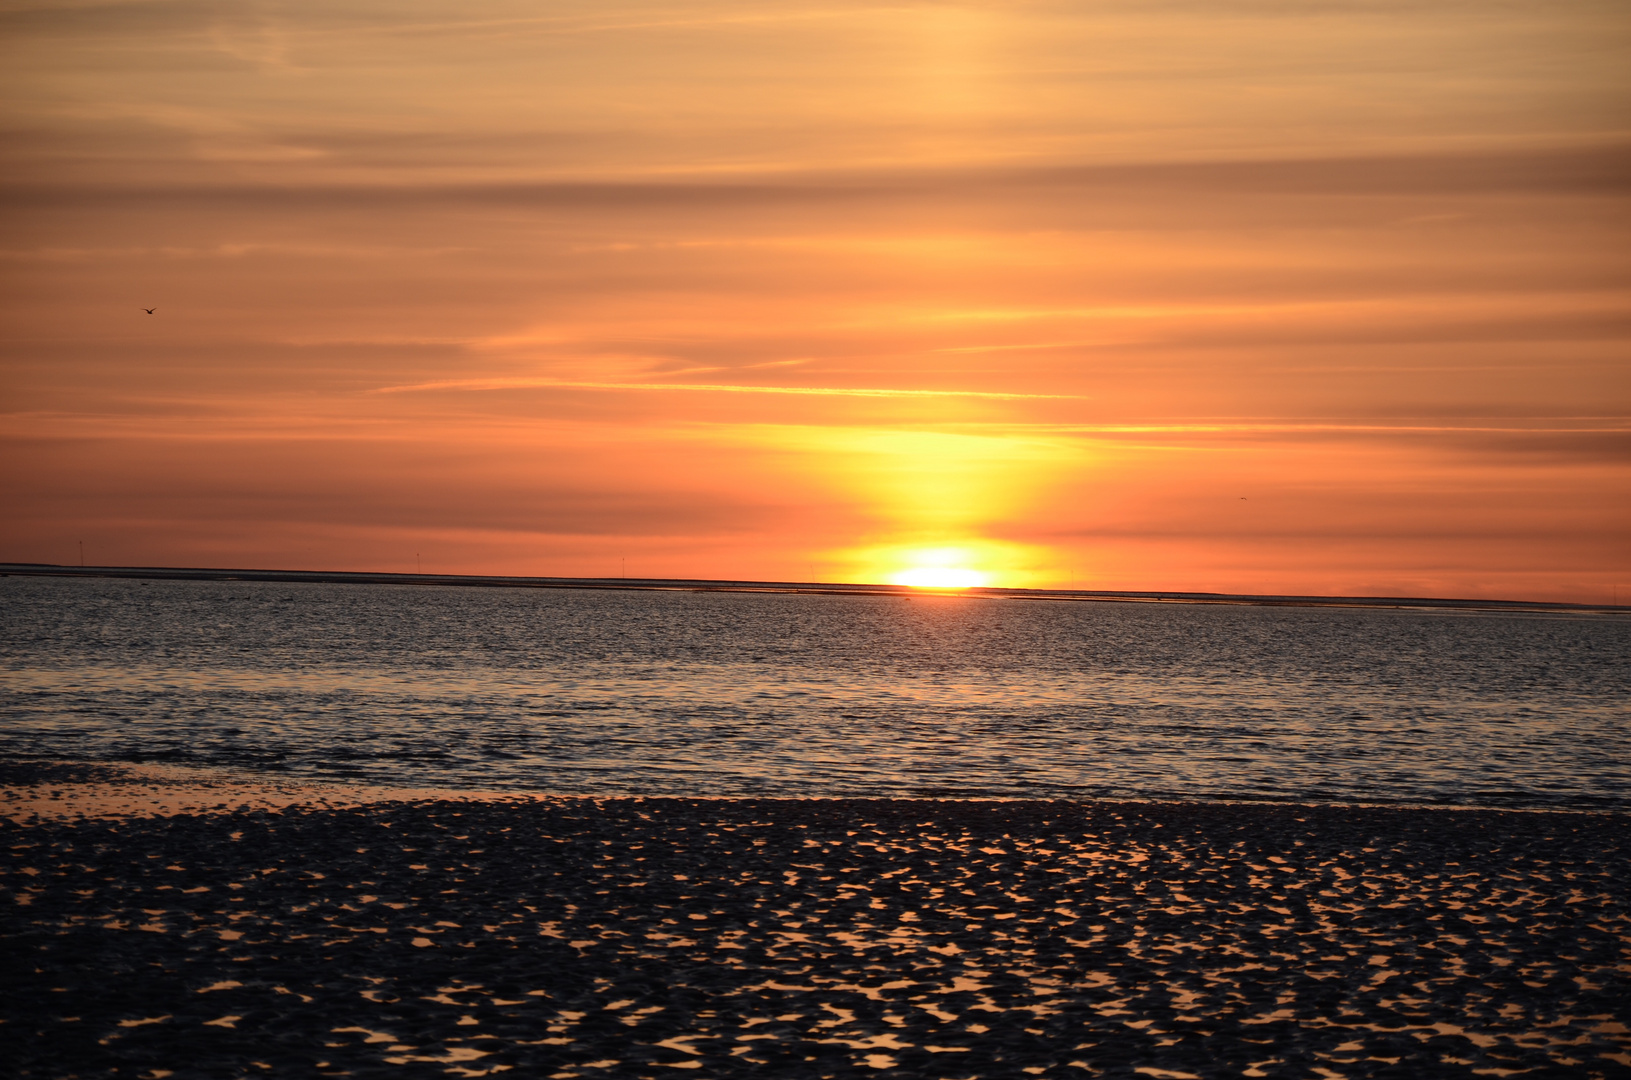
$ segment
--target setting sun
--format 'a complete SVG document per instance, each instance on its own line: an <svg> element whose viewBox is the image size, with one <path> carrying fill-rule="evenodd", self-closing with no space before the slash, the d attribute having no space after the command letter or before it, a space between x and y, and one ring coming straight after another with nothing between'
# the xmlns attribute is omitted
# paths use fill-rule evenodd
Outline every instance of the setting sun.
<svg viewBox="0 0 1631 1080"><path fill-rule="evenodd" d="M908 570L894 576L891 580L892 584L929 588L969 588L983 586L988 576L978 571L958 568L936 567L922 567Z"/></svg>
<svg viewBox="0 0 1631 1080"><path fill-rule="evenodd" d="M962 589L992 585L993 574L985 570L974 569L973 565L993 566L992 560L981 558L982 552L975 550L976 545L961 546L917 547L897 550L886 557L896 568L876 575L891 584L930 589Z"/></svg>
<svg viewBox="0 0 1631 1080"><path fill-rule="evenodd" d="M831 565L842 579L932 589L1051 587L1064 577L1048 568L1045 550L979 537L967 537L955 543L926 544L922 543L889 544L838 551Z"/></svg>

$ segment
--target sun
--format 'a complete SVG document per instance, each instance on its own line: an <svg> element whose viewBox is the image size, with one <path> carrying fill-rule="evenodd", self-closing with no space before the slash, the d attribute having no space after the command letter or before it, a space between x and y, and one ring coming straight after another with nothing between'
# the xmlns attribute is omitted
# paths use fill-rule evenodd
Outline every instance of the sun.
<svg viewBox="0 0 1631 1080"><path fill-rule="evenodd" d="M1052 554L1045 549L976 537L969 537L947 542L899 542L833 552L832 562L847 566L843 580L894 585L926 590L955 591L986 588L1018 588L1046 582L1035 568L1046 563Z"/></svg>
<svg viewBox="0 0 1631 1080"><path fill-rule="evenodd" d="M975 570L954 567L932 566L911 568L896 574L891 578L891 583L913 587L950 589L979 587L985 584L988 575Z"/></svg>

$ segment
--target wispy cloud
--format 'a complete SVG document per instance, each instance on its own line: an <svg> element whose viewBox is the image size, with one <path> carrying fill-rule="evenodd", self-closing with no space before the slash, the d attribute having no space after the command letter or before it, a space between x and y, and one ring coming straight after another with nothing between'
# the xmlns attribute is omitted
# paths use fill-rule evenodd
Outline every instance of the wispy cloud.
<svg viewBox="0 0 1631 1080"><path fill-rule="evenodd" d="M1083 400L1083 395L1023 393L975 390L835 387L787 387L734 384L611 382L524 378L503 378L440 380L376 388L372 393L399 393L447 390L468 391L485 391L515 389L573 389L610 391L697 392L875 398L966 398L1008 400Z"/></svg>

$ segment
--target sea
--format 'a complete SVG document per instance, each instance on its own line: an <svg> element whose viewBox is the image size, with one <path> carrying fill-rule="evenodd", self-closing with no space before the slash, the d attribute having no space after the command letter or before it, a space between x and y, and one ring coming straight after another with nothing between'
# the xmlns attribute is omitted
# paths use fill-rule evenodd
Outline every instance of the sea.
<svg viewBox="0 0 1631 1080"><path fill-rule="evenodd" d="M153 763L231 770L243 775L376 786L592 795L1250 800L1626 811L1631 808L1631 620L1611 614L1031 601L1005 598L151 580L0 577L0 760Z"/></svg>

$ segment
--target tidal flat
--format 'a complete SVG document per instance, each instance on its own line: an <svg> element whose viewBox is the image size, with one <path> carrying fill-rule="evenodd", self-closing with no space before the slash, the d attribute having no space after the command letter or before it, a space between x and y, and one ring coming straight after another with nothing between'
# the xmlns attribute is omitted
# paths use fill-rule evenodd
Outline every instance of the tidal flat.
<svg viewBox="0 0 1631 1080"><path fill-rule="evenodd" d="M221 805L208 812L73 816L76 791L106 790L112 769L12 768L8 793L57 791L59 813L15 812L3 825L5 993L0 1054L16 1077L456 1076L813 1078L1622 1076L1631 1075L1630 879L1624 815L1253 803L719 798L418 798L339 805Z"/></svg>

